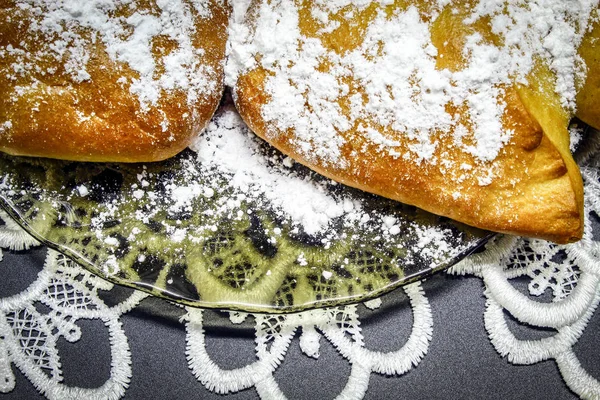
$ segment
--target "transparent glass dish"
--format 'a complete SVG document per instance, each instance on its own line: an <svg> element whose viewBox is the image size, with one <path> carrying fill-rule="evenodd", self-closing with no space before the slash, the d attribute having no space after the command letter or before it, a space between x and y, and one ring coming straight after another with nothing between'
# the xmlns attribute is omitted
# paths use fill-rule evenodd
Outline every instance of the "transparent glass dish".
<svg viewBox="0 0 600 400"><path fill-rule="evenodd" d="M339 204L349 205L353 211L331 216L324 229L310 232L281 211L281 204L275 204L250 185L244 189L229 186L232 176L205 165L193 151L188 150L164 162L142 164L105 164L72 162L0 155L0 206L26 230L44 244L65 254L92 272L114 283L131 287L186 305L253 312L294 312L319 307L334 306L368 300L451 266L484 244L493 234L424 212L418 209L334 183L297 164L286 169L287 178L313 185ZM286 158L258 139L253 139L275 173L281 173L276 165Z"/></svg>

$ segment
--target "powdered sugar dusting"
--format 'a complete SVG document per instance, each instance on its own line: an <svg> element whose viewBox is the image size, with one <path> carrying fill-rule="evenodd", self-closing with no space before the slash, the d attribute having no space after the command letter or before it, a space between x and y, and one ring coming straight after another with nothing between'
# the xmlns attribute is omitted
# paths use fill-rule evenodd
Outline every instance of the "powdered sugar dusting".
<svg viewBox="0 0 600 400"><path fill-rule="evenodd" d="M313 173L307 174L293 168L289 158L271 150L251 132L233 109L227 108L221 110L191 148L197 153L203 175L213 176L210 182L219 182L210 188L216 193L228 193L215 209L216 214L232 216L247 212L242 205L249 202L256 207L273 212L282 220L288 221L303 233L318 237L325 249L351 231L368 232L389 242L393 246L395 236L401 234L415 237L417 247L409 250L419 252L425 247L429 248L432 258L439 258L451 251L446 242L453 234L451 230L442 226L413 224L383 210L371 210L359 196L333 190L338 184ZM199 193L203 189L197 188L193 193Z"/></svg>
<svg viewBox="0 0 600 400"><path fill-rule="evenodd" d="M351 220L359 219L361 215L360 204L351 202L345 204L343 200L337 200L327 193L327 188L313 181L303 179L288 168L281 159L274 163L262 155L260 145L252 133L246 128L238 114L229 109L212 122L206 131L192 147L198 154L198 158L203 167L209 169L216 168L219 173L229 175L228 184L237 191L258 198L263 198L270 206L280 210L283 214L302 227L305 232L312 235L322 232L327 228L331 220L344 215Z"/></svg>
<svg viewBox="0 0 600 400"><path fill-rule="evenodd" d="M546 61L557 76L555 89L565 107L571 110L575 110L576 84L583 62L576 53L582 39L582 35L586 32L590 16L593 10L598 7L598 2L594 0L577 1L573 0L535 0L507 2L480 1L476 6L472 15L466 22L472 22L484 16L491 17L492 31L504 38L504 44L500 49L504 55L512 64L509 70L512 76L524 83L537 57Z"/></svg>
<svg viewBox="0 0 600 400"><path fill-rule="evenodd" d="M198 19L210 17L209 0L194 0L191 5L187 0L156 0L155 9L149 6L139 7L138 1L126 0L93 0L87 1L65 0L49 1L39 0L18 0L15 5L30 19L29 32L39 35L39 40L46 42L44 47L35 42L36 50L30 49L31 44L25 42L18 44L23 48L14 48L11 44L0 50L0 54L11 54L17 58L12 66L15 78L31 72L52 75L57 71L55 66L43 69L49 59L62 66L74 84L91 80L88 70L91 43L101 42L112 61L123 63L137 73L137 77L128 82L122 81L139 100L142 110L156 105L161 96L162 91L185 90L190 104L212 89L213 79L208 79L214 72L203 62L204 50L193 45L191 35L195 32ZM162 56L153 55L153 41L161 36L176 44L174 50ZM159 66L162 73L157 73Z"/></svg>
<svg viewBox="0 0 600 400"><path fill-rule="evenodd" d="M238 76L258 68L266 69L265 91L270 99L261 109L262 118L275 129L267 129L267 137L273 137L283 132L289 133L295 150L306 160L326 166L346 167L349 162L342 150L355 134L360 134L382 151L394 156L435 165L443 162L436 153L441 138L453 135L453 145L483 166L492 163L511 139L514 132L502 125L506 105L503 101L504 90L518 82L524 84L537 59L545 60L556 74L555 89L567 109L574 109L575 83L582 70L576 51L591 11L597 2L550 0L512 2L481 0L467 14L464 24L473 24L485 17L491 20L492 33L499 35L501 43L492 42L477 31L467 37L463 49L464 65L456 71L437 67L440 54L432 41L431 26L446 7L454 7L449 1L431 2L426 11L410 5L403 9L388 1L338 1L305 2L262 1L246 16L247 3L235 9L230 29L230 52L227 82L236 85ZM308 8L321 34L335 32L340 26L338 13L348 20L370 7L376 10L357 47L346 50L333 48L324 38L303 33L299 21L302 7ZM401 154L396 151L400 141L408 141L409 153ZM461 119L448 107L461 107ZM480 177L481 184L489 184L489 176ZM472 172L486 171L487 167Z"/></svg>

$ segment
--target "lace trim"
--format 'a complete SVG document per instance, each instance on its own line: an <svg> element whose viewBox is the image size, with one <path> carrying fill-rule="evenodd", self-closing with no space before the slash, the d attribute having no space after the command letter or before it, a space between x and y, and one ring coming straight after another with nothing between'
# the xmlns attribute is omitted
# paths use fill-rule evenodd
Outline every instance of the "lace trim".
<svg viewBox="0 0 600 400"><path fill-rule="evenodd" d="M122 328L120 317L138 304L147 295L137 292L121 303L113 307L108 307L98 296L98 290L110 290L112 285L88 273L63 256L49 249L44 267L34 282L24 291L16 295L0 299L0 392L6 393L14 389L15 379L9 364L14 364L41 393L50 399L118 399L123 396L131 378L131 355L126 336ZM110 377L101 387L91 389L65 386L62 382L61 362L56 344L61 337L72 343L81 339L81 331L76 322L81 319L98 319L103 322L109 334L111 354L111 366ZM38 301L51 310L44 314L40 313L35 306ZM23 248L26 244L18 245L14 242L9 248ZM22 237L11 232L13 238Z"/></svg>
<svg viewBox="0 0 600 400"><path fill-rule="evenodd" d="M366 348L362 334L356 306L351 306L325 310L317 310L286 316L255 315L256 349L258 361L244 367L231 370L222 369L211 359L206 350L201 310L189 308L185 317L187 336L187 358L191 369L200 382L211 391L223 394L235 392L252 387L264 398L285 398L273 375L273 374L285 356L289 345L296 331L301 328L300 345L304 354L310 357L318 358L320 345L319 340L323 336L331 342L340 353L351 365L351 372L348 382L337 398L344 399L359 399L363 397L368 387L369 377L372 372L388 375L401 375L418 365L427 352L433 331L433 322L429 303L419 283L404 287L413 308L414 323L410 337L401 349L396 351L383 353ZM234 316L233 323L242 322Z"/></svg>

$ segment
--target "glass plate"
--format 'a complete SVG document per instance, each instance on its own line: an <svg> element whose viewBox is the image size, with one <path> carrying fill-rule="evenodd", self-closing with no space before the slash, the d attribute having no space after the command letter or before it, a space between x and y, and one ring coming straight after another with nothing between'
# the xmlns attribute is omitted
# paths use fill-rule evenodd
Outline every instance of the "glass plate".
<svg viewBox="0 0 600 400"><path fill-rule="evenodd" d="M367 300L451 266L484 244L492 234L392 201L337 184L291 161L252 135L231 107L223 106L195 146L196 152L188 150L165 162L142 164L95 164L0 155L0 204L6 212L38 240L70 257L92 272L112 282L136 288L186 305L253 312L294 312L317 307L334 306ZM227 164L223 152L242 151Z"/></svg>

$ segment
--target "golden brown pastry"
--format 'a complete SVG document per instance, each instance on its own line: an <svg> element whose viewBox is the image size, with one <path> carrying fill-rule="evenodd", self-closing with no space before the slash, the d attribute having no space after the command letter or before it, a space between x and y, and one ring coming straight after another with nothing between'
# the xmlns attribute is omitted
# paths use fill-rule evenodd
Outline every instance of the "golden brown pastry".
<svg viewBox="0 0 600 400"><path fill-rule="evenodd" d="M161 160L181 151L208 121L219 103L222 93L223 65L229 12L224 0L109 0L100 2L71 0L0 0L0 140L0 150L11 154L88 161L109 161L132 162Z"/></svg>
<svg viewBox="0 0 600 400"><path fill-rule="evenodd" d="M313 169L337 181L485 229L547 239L563 243L580 239L583 231L583 191L580 173L569 151L568 124L574 110L577 67L574 55L585 27L573 25L587 22L592 2L566 7L561 0L500 3L486 0L450 2L407 2L294 1L284 2L256 0L234 10L228 78L235 89L237 108L252 130L285 153Z"/></svg>
<svg viewBox="0 0 600 400"><path fill-rule="evenodd" d="M582 43L579 49L579 53L585 62L586 68L586 77L577 95L577 107L576 116L583 121L597 129L600 129L600 16L600 12L596 9L595 18L588 31L584 36Z"/></svg>

